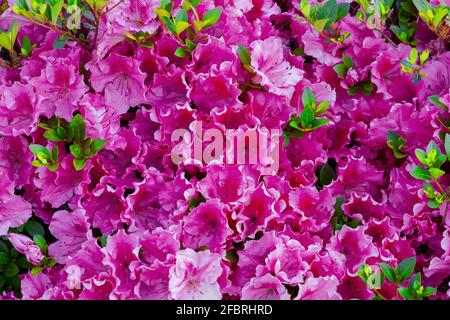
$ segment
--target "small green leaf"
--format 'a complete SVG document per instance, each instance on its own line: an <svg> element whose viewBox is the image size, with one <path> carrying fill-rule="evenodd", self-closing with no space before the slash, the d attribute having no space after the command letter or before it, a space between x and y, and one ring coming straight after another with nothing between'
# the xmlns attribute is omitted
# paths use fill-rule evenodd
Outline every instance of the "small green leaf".
<svg viewBox="0 0 450 320"><path fill-rule="evenodd" d="M251 65L251 54L248 48L244 47L245 46L238 45L237 52L240 60L243 65Z"/></svg>
<svg viewBox="0 0 450 320"><path fill-rule="evenodd" d="M314 129L318 128L328 123L329 121L329 119L325 118L317 118L319 119L314 119L312 125L312 127L310 128Z"/></svg>
<svg viewBox="0 0 450 320"><path fill-rule="evenodd" d="M309 107L305 107L300 116L300 120L303 127L303 128L307 128L311 126L314 119L314 113L313 109Z"/></svg>
<svg viewBox="0 0 450 320"><path fill-rule="evenodd" d="M411 275L414 270L416 264L416 260L415 256L410 258L404 259L398 266L395 271L396 273L397 278L400 283L402 283Z"/></svg>
<svg viewBox="0 0 450 320"><path fill-rule="evenodd" d="M83 148L78 144L72 144L69 148L72 155L73 155L75 159L84 159L85 157L84 153L83 152Z"/></svg>
<svg viewBox="0 0 450 320"><path fill-rule="evenodd" d="M429 172L433 178L437 178L436 179L444 175L446 173L442 170L437 168L431 168L430 167Z"/></svg>
<svg viewBox="0 0 450 320"><path fill-rule="evenodd" d="M33 267L33 265L28 262L26 258L26 256L21 256L20 258L16 260L17 265L21 268L26 269L32 269Z"/></svg>
<svg viewBox="0 0 450 320"><path fill-rule="evenodd" d="M337 65L333 67L333 69L339 76L344 77L345 77L348 71L348 69L345 65L341 63L342 64L337 64Z"/></svg>
<svg viewBox="0 0 450 320"><path fill-rule="evenodd" d="M180 58L183 58L187 56L187 52L182 47L178 47L175 51L174 55Z"/></svg>
<svg viewBox="0 0 450 320"><path fill-rule="evenodd" d="M37 266L33 267L33 268L31 272L32 275L35 276L41 273L44 269L45 268L40 266Z"/></svg>
<svg viewBox="0 0 450 320"><path fill-rule="evenodd" d="M58 142L64 141L64 138L62 138L58 135L56 131L52 129L45 131L43 135L45 138L51 141Z"/></svg>
<svg viewBox="0 0 450 320"><path fill-rule="evenodd" d="M326 101L321 102L317 107L315 112L317 115L321 115L326 113L326 111L330 104L330 101L324 100Z"/></svg>
<svg viewBox="0 0 450 320"><path fill-rule="evenodd" d="M220 19L222 12L222 8L219 7L217 8L212 9L205 13L202 19L204 28L210 27L211 26L215 24Z"/></svg>
<svg viewBox="0 0 450 320"><path fill-rule="evenodd" d="M303 91L302 96L302 101L303 105L305 108L310 107L308 108L314 109L316 104L316 98L314 94L309 88L305 88Z"/></svg>
<svg viewBox="0 0 450 320"><path fill-rule="evenodd" d="M421 180L431 180L432 178L432 177L429 171L419 166L414 167L410 173L414 178Z"/></svg>
<svg viewBox="0 0 450 320"><path fill-rule="evenodd" d="M28 36L24 36L22 40L21 48L21 52L22 56L27 57L31 52L32 48L30 40Z"/></svg>
<svg viewBox="0 0 450 320"><path fill-rule="evenodd" d="M0 252L0 265L6 265L10 262L10 258L8 253L6 252Z"/></svg>
<svg viewBox="0 0 450 320"><path fill-rule="evenodd" d="M85 137L85 123L81 115L77 113L77 115L73 117L72 121L68 124L68 128L75 143L79 143L80 144L84 141Z"/></svg>
<svg viewBox="0 0 450 320"><path fill-rule="evenodd" d="M321 167L319 174L319 179L322 186L324 186L328 185L336 178L336 174L332 167L327 163Z"/></svg>
<svg viewBox="0 0 450 320"><path fill-rule="evenodd" d="M437 290L435 288L431 287L426 287L423 292L422 295L425 297L431 296L435 294L436 294Z"/></svg>
<svg viewBox="0 0 450 320"><path fill-rule="evenodd" d="M53 43L54 50L55 49L60 49L64 47L68 40L68 39L61 35L57 37Z"/></svg>
<svg viewBox="0 0 450 320"><path fill-rule="evenodd" d="M347 69L350 69L354 67L354 63L352 59L348 56L344 54L343 53L342 58L343 62Z"/></svg>
<svg viewBox="0 0 450 320"><path fill-rule="evenodd" d="M106 145L107 141L102 139L96 139L93 141L92 148L92 152L94 155L96 154Z"/></svg>
<svg viewBox="0 0 450 320"><path fill-rule="evenodd" d="M9 263L6 267L3 273L7 278L11 278L18 274L20 270L19 271L19 267L14 263Z"/></svg>
<svg viewBox="0 0 450 320"><path fill-rule="evenodd" d="M45 231L41 224L39 222L35 221L28 221L24 226L24 228L26 231L30 236L39 235L43 236L45 235Z"/></svg>
<svg viewBox="0 0 450 320"><path fill-rule="evenodd" d="M413 298L408 288L399 288L398 291L401 296L406 300L413 300Z"/></svg>
<svg viewBox="0 0 450 320"><path fill-rule="evenodd" d="M176 15L175 16L175 21L181 21L188 22L188 18L187 11L183 9L179 11L178 11Z"/></svg>
<svg viewBox="0 0 450 320"><path fill-rule="evenodd" d="M87 159L74 159L73 162L74 168L78 171L82 170L85 166L87 163Z"/></svg>
<svg viewBox="0 0 450 320"><path fill-rule="evenodd" d="M33 240L36 245L40 248L43 253L46 253L47 251L47 245L46 241L42 235L36 234L33 236Z"/></svg>
<svg viewBox="0 0 450 320"><path fill-rule="evenodd" d="M389 266L388 264L384 263L380 263L379 266L381 270L384 275L390 282L394 283L398 282L397 281L396 275L394 269Z"/></svg>

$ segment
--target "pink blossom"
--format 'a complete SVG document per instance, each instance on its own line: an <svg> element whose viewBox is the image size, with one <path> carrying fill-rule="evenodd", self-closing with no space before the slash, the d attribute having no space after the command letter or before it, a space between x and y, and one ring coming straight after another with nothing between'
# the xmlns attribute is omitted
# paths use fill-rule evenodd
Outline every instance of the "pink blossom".
<svg viewBox="0 0 450 320"><path fill-rule="evenodd" d="M211 300L220 299L222 295L221 296L218 280L223 271L220 262L220 255L206 251L196 252L189 248L177 252L176 263L170 270L169 277L169 290L173 299L200 300Z"/></svg>

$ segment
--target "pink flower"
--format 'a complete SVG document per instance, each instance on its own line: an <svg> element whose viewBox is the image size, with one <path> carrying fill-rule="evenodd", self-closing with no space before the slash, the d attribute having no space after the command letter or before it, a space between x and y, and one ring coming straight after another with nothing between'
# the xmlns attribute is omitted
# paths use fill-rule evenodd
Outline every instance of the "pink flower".
<svg viewBox="0 0 450 320"><path fill-rule="evenodd" d="M36 265L40 265L41 261L44 257L39 247L34 244L33 240L32 240L26 236L20 234L12 233L8 233L8 239L17 251L21 253L26 255L26 258L29 263Z"/></svg>
<svg viewBox="0 0 450 320"><path fill-rule="evenodd" d="M132 58L113 53L104 60L94 63L89 64L87 67L92 73L90 81L94 89L98 92L104 92L105 102L109 105L113 107L118 114L123 114L131 107L138 105L145 102L144 93L145 91L144 86L145 74L139 68L138 62Z"/></svg>
<svg viewBox="0 0 450 320"><path fill-rule="evenodd" d="M41 76L30 80L36 92L39 92L39 99L38 106L39 112L49 117L55 115L70 121L73 113L76 109L78 102L89 89L83 82L83 77L78 71L78 65L72 64L68 64L66 59L55 59L55 61L48 62L46 66L42 71Z"/></svg>
<svg viewBox="0 0 450 320"><path fill-rule="evenodd" d="M2 95L0 95L0 134L17 136L23 134L29 134L36 129L35 125L38 115L36 108L37 99L33 89L30 85L24 85L16 81L11 87L6 87L2 86Z"/></svg>
<svg viewBox="0 0 450 320"><path fill-rule="evenodd" d="M14 185L9 179L4 171L0 169L0 176L2 176L2 179L0 179L0 236L8 234L8 229L14 227L18 227L25 223L31 217L32 213L31 205L26 201L22 197L14 195Z"/></svg>
<svg viewBox="0 0 450 320"><path fill-rule="evenodd" d="M303 71L291 65L284 57L284 46L280 38L271 37L264 40L257 40L251 43L252 54L251 57L251 64L256 73L255 80L263 86L267 86L274 93L289 96L292 94L292 87L296 85L303 77Z"/></svg>
<svg viewBox="0 0 450 320"><path fill-rule="evenodd" d="M317 278L311 277L306 280L304 284L300 286L298 296L297 298L300 300L342 300L342 296L337 292L337 288L339 283L338 279L334 276L326 276Z"/></svg>
<svg viewBox="0 0 450 320"><path fill-rule="evenodd" d="M216 200L210 200L205 203L201 203L198 207L194 208L184 219L184 222L182 234L183 243L184 245L193 249L197 249L203 246L208 247L212 252L221 247L222 247L226 240L227 237L233 233L228 226L227 218L224 211L224 206Z"/></svg>
<svg viewBox="0 0 450 320"><path fill-rule="evenodd" d="M0 170L4 170L6 172L9 179L14 182L17 187L21 187L29 181L31 170L32 155L28 148L28 141L23 137L12 137L4 136L0 138Z"/></svg>
<svg viewBox="0 0 450 320"><path fill-rule="evenodd" d="M302 228L308 231L315 232L319 231L328 226L333 214L333 206L336 200L332 197L330 189L326 189L318 191L313 187L306 187L294 190L289 193L289 204L301 217Z"/></svg>
<svg viewBox="0 0 450 320"><path fill-rule="evenodd" d="M136 270L138 258L135 251L138 243L138 238L134 235L128 235L121 229L117 234L108 238L107 244L104 249L105 257L102 262L110 269L115 281L115 285L111 294L112 297L118 299L129 299L135 297L134 288L138 280L136 277Z"/></svg>
<svg viewBox="0 0 450 320"><path fill-rule="evenodd" d="M170 270L169 290L173 299L198 300L216 300L222 297L219 286L218 280L223 271L220 263L221 257L217 254L206 251L196 252L188 248L178 252L176 256L176 264Z"/></svg>
<svg viewBox="0 0 450 320"><path fill-rule="evenodd" d="M82 244L86 241L89 228L89 224L87 223L84 210L78 209L70 213L67 211L63 210L55 212L49 225L49 227L51 234L59 240L54 243L50 244L48 250L50 255L59 263L64 263L66 259L77 252L82 248Z"/></svg>
<svg viewBox="0 0 450 320"><path fill-rule="evenodd" d="M290 296L285 288L279 280L273 276L269 274L265 274L264 276L252 278L248 284L243 287L242 292L242 300L286 300L290 299Z"/></svg>
<svg viewBox="0 0 450 320"><path fill-rule="evenodd" d="M329 243L326 248L330 254L337 260L345 264L348 274L355 275L360 266L366 263L368 259L379 256L378 250L372 242L372 238L364 234L366 227L360 226L355 229L352 229L344 224L344 227L340 230L331 238Z"/></svg>
<svg viewBox="0 0 450 320"><path fill-rule="evenodd" d="M267 266L270 272L276 276L281 282L296 285L303 282L303 278L309 268L309 264L305 258L305 248L300 243L295 240L290 240L285 243L277 245L277 248L268 255L267 260Z"/></svg>

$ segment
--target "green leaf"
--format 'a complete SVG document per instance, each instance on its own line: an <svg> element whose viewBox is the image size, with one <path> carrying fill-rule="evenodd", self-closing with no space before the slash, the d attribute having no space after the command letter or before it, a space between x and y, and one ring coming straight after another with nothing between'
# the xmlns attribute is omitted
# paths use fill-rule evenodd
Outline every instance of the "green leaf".
<svg viewBox="0 0 450 320"><path fill-rule="evenodd" d="M45 231L41 224L39 222L35 221L28 221L24 226L24 227L26 231L30 236L39 235L43 236L45 235Z"/></svg>
<svg viewBox="0 0 450 320"><path fill-rule="evenodd" d="M175 21L181 21L188 22L188 18L187 11L183 9L179 11L178 11L176 15L175 16Z"/></svg>
<svg viewBox="0 0 450 320"><path fill-rule="evenodd" d="M53 43L54 50L55 49L60 49L64 47L67 42L68 39L61 35L57 37Z"/></svg>
<svg viewBox="0 0 450 320"><path fill-rule="evenodd" d="M15 44L19 29L19 24L14 20L9 30L10 38L11 49L13 49Z"/></svg>
<svg viewBox="0 0 450 320"><path fill-rule="evenodd" d="M440 207L440 203L438 202L434 199L429 199L427 203L428 207L433 208L431 209L436 209Z"/></svg>
<svg viewBox="0 0 450 320"><path fill-rule="evenodd" d="M6 252L0 252L0 265L5 265L9 263L10 262L10 258L8 253Z"/></svg>
<svg viewBox="0 0 450 320"><path fill-rule="evenodd" d="M345 77L348 71L348 69L345 65L341 63L334 66L333 69L339 76L344 77Z"/></svg>
<svg viewBox="0 0 450 320"><path fill-rule="evenodd" d="M73 162L74 168L78 171L82 170L85 166L87 163L87 159L74 159Z"/></svg>
<svg viewBox="0 0 450 320"><path fill-rule="evenodd" d="M78 144L72 144L69 148L72 155L73 155L75 159L84 159L85 157L84 153L83 152L83 148Z"/></svg>
<svg viewBox="0 0 450 320"><path fill-rule="evenodd" d="M180 58L183 58L187 56L187 53L182 47L178 47L175 51L174 55Z"/></svg>
<svg viewBox="0 0 450 320"><path fill-rule="evenodd" d="M321 102L317 107L315 112L317 115L321 115L326 113L326 111L330 104L330 101L324 100L326 101Z"/></svg>
<svg viewBox="0 0 450 320"><path fill-rule="evenodd" d="M215 24L220 19L222 12L222 8L218 7L210 10L204 14L202 20L204 24L204 28L210 27L211 26Z"/></svg>
<svg viewBox="0 0 450 320"><path fill-rule="evenodd" d="M177 35L181 34L183 32L190 27L190 24L184 21L177 21L175 25L175 30Z"/></svg>
<svg viewBox="0 0 450 320"><path fill-rule="evenodd" d="M0 292L6 281L6 278L2 275L0 273Z"/></svg>
<svg viewBox="0 0 450 320"><path fill-rule="evenodd" d="M85 123L81 115L77 113L77 115L73 117L72 121L68 124L68 128L71 132L71 136L72 136L75 143L79 143L80 144L84 141L85 137Z"/></svg>
<svg viewBox="0 0 450 320"><path fill-rule="evenodd" d="M55 24L57 23L58 19L63 7L64 3L64 1L62 0L57 0L56 3L53 4L51 8L51 21Z"/></svg>
<svg viewBox="0 0 450 320"><path fill-rule="evenodd" d="M436 179L444 175L446 173L442 170L437 168L431 168L430 167L429 172L433 178L437 178Z"/></svg>
<svg viewBox="0 0 450 320"><path fill-rule="evenodd" d="M319 180L322 186L328 185L336 178L336 174L333 168L327 163L321 167L319 174Z"/></svg>
<svg viewBox="0 0 450 320"><path fill-rule="evenodd" d="M21 256L20 258L16 260L17 265L21 268L26 269L32 269L33 267L33 265L28 262L26 258L26 256Z"/></svg>
<svg viewBox="0 0 450 320"><path fill-rule="evenodd" d="M413 300L413 298L408 288L399 288L398 291L401 296L406 300Z"/></svg>
<svg viewBox="0 0 450 320"><path fill-rule="evenodd" d="M42 235L36 234L33 236L33 240L36 245L40 248L43 253L46 253L47 251L47 244L45 239Z"/></svg>
<svg viewBox="0 0 450 320"><path fill-rule="evenodd" d="M308 108L314 109L316 104L316 99L315 95L309 88L305 88L303 91L302 96L302 102L304 107L306 108L310 107Z"/></svg>
<svg viewBox="0 0 450 320"><path fill-rule="evenodd" d="M410 258L404 259L398 266L395 271L396 273L397 278L400 283L402 283L411 275L414 270L416 264L416 260L415 256Z"/></svg>
<svg viewBox="0 0 450 320"><path fill-rule="evenodd" d="M45 268L40 266L37 266L33 267L33 268L31 272L32 275L35 276L41 273L44 269Z"/></svg>
<svg viewBox="0 0 450 320"><path fill-rule="evenodd" d="M21 48L21 52L22 56L27 57L31 52L32 48L30 40L28 36L24 36L22 40Z"/></svg>
<svg viewBox="0 0 450 320"><path fill-rule="evenodd" d="M428 145L427 144L426 153L428 154L433 150L435 150L439 153L438 154L440 153L440 149L438 145L433 141L430 141Z"/></svg>
<svg viewBox="0 0 450 320"><path fill-rule="evenodd" d="M322 32L329 23L330 21L330 20L326 18L324 19L320 19L313 22L313 25L316 31L320 33Z"/></svg>
<svg viewBox="0 0 450 320"><path fill-rule="evenodd" d="M339 21L345 17L349 11L350 9L350 3L342 3L338 5L338 9L337 16L335 20L335 22Z"/></svg>
<svg viewBox="0 0 450 320"><path fill-rule="evenodd" d="M37 144L31 144L29 147L30 151L35 155L37 156L38 154L42 153L48 156L48 158L51 158L51 155L49 151L44 146Z"/></svg>
<svg viewBox="0 0 450 320"><path fill-rule="evenodd" d="M425 297L431 296L435 294L436 294L437 290L435 288L431 287L427 287L425 288L424 289L424 290L422 294Z"/></svg>
<svg viewBox="0 0 450 320"><path fill-rule="evenodd" d="M164 16L163 15L162 19L169 31L173 33L176 33L176 29L174 24L168 17Z"/></svg>
<svg viewBox="0 0 450 320"><path fill-rule="evenodd" d="M430 172L422 167L418 166L417 166L411 170L410 174L415 178L421 180L431 180L432 178Z"/></svg>
<svg viewBox="0 0 450 320"><path fill-rule="evenodd" d="M420 149L416 149L415 152L416 157L419 161L422 164L426 166L427 164L426 158L427 156L426 152Z"/></svg>
<svg viewBox="0 0 450 320"><path fill-rule="evenodd" d="M52 129L45 131L43 135L45 138L51 141L57 142L64 141L64 138L62 138L58 135L56 131Z"/></svg>
<svg viewBox="0 0 450 320"><path fill-rule="evenodd" d="M304 128L308 128L312 123L314 119L314 113L313 109L309 107L305 107L305 108L301 114L300 116L300 120L303 127Z"/></svg>
<svg viewBox="0 0 450 320"><path fill-rule="evenodd" d="M344 54L343 53L342 58L343 62L345 66L349 69L353 67L354 67L354 63L352 59L348 56Z"/></svg>
<svg viewBox="0 0 450 320"><path fill-rule="evenodd" d="M416 273L410 280L408 286L410 292L414 292L416 291L419 286L420 288L421 282L421 275L420 273Z"/></svg>
<svg viewBox="0 0 450 320"><path fill-rule="evenodd" d="M93 155L97 154L106 144L107 142L106 140L100 139L99 138L94 140L91 149L92 147L92 151Z"/></svg>
<svg viewBox="0 0 450 320"><path fill-rule="evenodd" d="M14 263L9 263L6 267L3 273L7 278L11 278L18 274L19 272L20 271L18 266Z"/></svg>
<svg viewBox="0 0 450 320"><path fill-rule="evenodd" d="M384 263L380 263L379 266L381 270L384 275L390 282L394 283L398 282L397 281L396 275L394 269L389 266L388 264Z"/></svg>
<svg viewBox="0 0 450 320"><path fill-rule="evenodd" d="M5 32L1 33L0 34L0 48L3 47L9 51L13 50L11 49L10 38L9 33Z"/></svg>
<svg viewBox="0 0 450 320"><path fill-rule="evenodd" d="M8 254L9 250L7 246L1 239L1 236L0 239L0 252L7 252Z"/></svg>
<svg viewBox="0 0 450 320"><path fill-rule="evenodd" d="M240 60L243 65L251 65L251 54L248 48L244 47L245 46L238 45L237 52Z"/></svg>
<svg viewBox="0 0 450 320"><path fill-rule="evenodd" d="M436 95L433 95L428 97L428 101L447 112L448 112L448 108L445 104L440 101L440 96Z"/></svg>
<svg viewBox="0 0 450 320"><path fill-rule="evenodd" d="M314 119L312 125L312 127L310 128L314 129L318 128L328 123L329 121L329 119L325 118L317 118L319 119Z"/></svg>

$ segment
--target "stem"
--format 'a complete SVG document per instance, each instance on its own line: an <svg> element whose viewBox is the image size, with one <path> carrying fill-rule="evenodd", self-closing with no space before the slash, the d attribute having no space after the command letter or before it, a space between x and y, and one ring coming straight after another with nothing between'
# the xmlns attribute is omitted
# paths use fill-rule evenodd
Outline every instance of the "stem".
<svg viewBox="0 0 450 320"><path fill-rule="evenodd" d="M388 300L377 290L379 289L373 289L374 292L378 295L384 300Z"/></svg>
<svg viewBox="0 0 450 320"><path fill-rule="evenodd" d="M437 179L433 177L433 179L436 184L440 190L442 194L446 194L446 193L443 188L440 184Z"/></svg>

